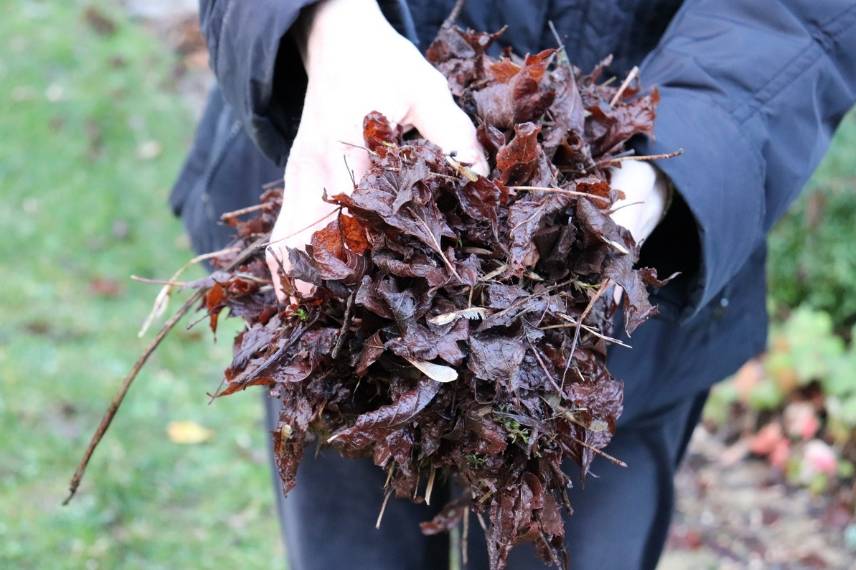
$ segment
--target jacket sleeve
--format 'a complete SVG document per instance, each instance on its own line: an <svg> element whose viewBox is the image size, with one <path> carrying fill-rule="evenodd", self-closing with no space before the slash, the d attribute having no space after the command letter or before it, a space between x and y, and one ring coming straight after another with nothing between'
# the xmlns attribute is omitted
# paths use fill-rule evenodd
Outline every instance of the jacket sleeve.
<svg viewBox="0 0 856 570"><path fill-rule="evenodd" d="M685 319L694 315L717 295L765 238L766 233L804 186L826 151L835 128L856 99L856 0L686 0L658 45L640 66L643 84L660 86L662 98L655 126L656 140L642 142L637 151L648 154L684 149L682 157L659 162L694 219L698 237L698 265L688 285L681 314Z"/></svg>
<svg viewBox="0 0 856 570"><path fill-rule="evenodd" d="M287 34L303 10L319 0L200 0L200 21L210 56L210 64L226 102L235 111L247 133L265 155L281 167L285 165L289 149L298 127L307 80L296 44ZM415 28L404 0L379 0L379 4L385 16L399 32L415 41Z"/></svg>
<svg viewBox="0 0 856 570"><path fill-rule="evenodd" d="M209 50L210 62L225 100L237 114L248 134L262 151L277 164L283 165L287 155L287 151L296 129L306 83L306 79L296 46L286 35L304 7L313 4L315 0L200 0L200 14L201 28Z"/></svg>

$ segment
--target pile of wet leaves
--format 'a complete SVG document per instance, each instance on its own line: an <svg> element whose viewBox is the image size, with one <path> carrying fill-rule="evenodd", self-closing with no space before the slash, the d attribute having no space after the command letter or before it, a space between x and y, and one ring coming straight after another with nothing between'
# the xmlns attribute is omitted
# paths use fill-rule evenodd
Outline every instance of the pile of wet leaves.
<svg viewBox="0 0 856 570"><path fill-rule="evenodd" d="M223 308L247 323L237 338L220 397L260 385L283 405L274 436L276 461L285 491L292 489L306 445L332 446L346 456L367 457L388 473L385 496L429 503L435 478L454 479L464 493L422 528L428 534L449 530L473 513L484 526L492 569L503 568L513 545L531 540L546 563L565 566L563 511L572 512L563 461L574 460L585 476L595 456L618 462L604 452L622 410L623 386L606 368L606 352L613 339L612 324L620 303L628 335L654 312L645 288L659 283L654 270L633 267L639 251L629 232L612 221L609 214L622 193L610 187L609 170L630 154L625 145L635 135L651 135L658 93L641 91L635 79L604 81L605 62L586 75L571 65L560 49L519 58L507 51L494 58L487 51L498 35L445 27L426 53L429 60L446 76L455 99L474 121L492 172L484 178L416 134L405 135L378 112L364 118L364 139L372 165L350 193L323 197L340 208L328 224L314 234L304 250L289 250L288 270L277 276L293 302L277 303L261 247L235 264L239 252L267 235L293 189L270 188L252 214L237 212L225 218L238 234L234 247L217 256L203 301L213 326ZM314 284L311 294L300 294L296 280Z"/></svg>

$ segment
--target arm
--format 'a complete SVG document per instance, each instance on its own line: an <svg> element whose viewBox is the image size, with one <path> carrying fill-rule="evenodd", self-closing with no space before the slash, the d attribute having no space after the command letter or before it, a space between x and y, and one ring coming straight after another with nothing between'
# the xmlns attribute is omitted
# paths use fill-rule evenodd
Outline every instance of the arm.
<svg viewBox="0 0 856 570"><path fill-rule="evenodd" d="M734 276L802 188L822 158L835 127L856 99L856 3L852 0L782 0L759 3L755 0L687 0L654 52L643 63L641 73L644 84L661 86L662 101L655 128L657 140L642 142L638 150L644 155L684 148L685 155L659 164L694 217L700 250L683 315L688 318L709 302ZM648 253L655 259L675 254L665 250Z"/></svg>
<svg viewBox="0 0 856 570"><path fill-rule="evenodd" d="M370 163L363 145L362 123L365 115L374 110L383 113L392 122L406 129L413 128L447 152L455 151L460 160L472 164L475 171L486 175L488 167L471 121L454 102L445 78L426 61L412 43L393 29L374 0L325 0L304 12L294 30L294 35L308 78L299 126L286 163L284 205L272 232L267 261L272 274L278 276L280 265L287 266L287 247L299 248L308 242L313 231L329 222L324 216L336 209L320 199L324 190L332 194L352 191L353 185L342 157L359 180ZM284 299L279 279L273 279L280 299Z"/></svg>

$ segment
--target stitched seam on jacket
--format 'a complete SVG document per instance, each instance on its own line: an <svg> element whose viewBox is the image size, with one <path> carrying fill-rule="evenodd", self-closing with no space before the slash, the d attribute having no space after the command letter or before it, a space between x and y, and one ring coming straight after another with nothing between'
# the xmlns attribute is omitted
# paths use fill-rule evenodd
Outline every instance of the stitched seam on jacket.
<svg viewBox="0 0 856 570"><path fill-rule="evenodd" d="M679 88L683 97L688 97L716 107L731 119L739 137L753 153L753 162L756 168L756 173L759 180L763 183L764 179L762 165L764 161L763 156L758 148L740 127L743 123L735 114L715 99L689 89Z"/></svg>
<svg viewBox="0 0 856 570"><path fill-rule="evenodd" d="M827 53L831 52L832 46L846 29L856 21L856 4L835 17L830 19L831 25L827 28L823 26L812 25L811 28L813 32L812 36L822 47Z"/></svg>
<svg viewBox="0 0 856 570"><path fill-rule="evenodd" d="M218 54L220 33L222 29L222 14L224 10L223 6L224 4L223 0L212 0L212 5L210 8L206 26L207 30L206 39L209 45L208 46L211 59L210 65L212 70L216 69L219 53Z"/></svg>
<svg viewBox="0 0 856 570"><path fill-rule="evenodd" d="M757 91L754 96L754 101L750 106L750 112L756 113L764 106L771 102L784 91L786 86L813 67L822 56L830 54L827 48L827 39L832 41L846 29L856 15L856 5L847 8L829 19L820 25L807 26L806 30L812 41L811 49L804 52L795 58L788 64L789 70L768 82ZM803 61L806 65L800 65Z"/></svg>
<svg viewBox="0 0 856 570"><path fill-rule="evenodd" d="M220 59L219 54L219 50L221 43L220 38L223 32L226 28L231 18L235 2L231 1L223 10L218 29L217 38L217 44L216 53L218 54L217 59L214 63L213 69L217 70L217 63Z"/></svg>
<svg viewBox="0 0 856 570"><path fill-rule="evenodd" d="M731 119L737 132L739 137L748 148L752 154L752 161L756 177L761 187L759 192L753 192L756 198L755 203L757 214L757 218L755 222L756 235L752 236L757 241L758 236L763 235L762 230L765 217L765 207L764 200L765 196L766 180L763 169L764 159L757 145L749 138L741 127L741 122L737 120L733 113L714 99L693 93L691 97L711 103L723 112ZM712 294L711 299L712 301L728 283L727 281L720 289ZM751 250L749 254L746 259L751 255Z"/></svg>

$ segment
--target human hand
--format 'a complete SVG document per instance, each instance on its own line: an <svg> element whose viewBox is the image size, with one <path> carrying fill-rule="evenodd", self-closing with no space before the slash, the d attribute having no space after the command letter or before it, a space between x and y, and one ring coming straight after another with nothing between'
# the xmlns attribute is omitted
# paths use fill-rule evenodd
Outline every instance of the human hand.
<svg viewBox="0 0 856 570"><path fill-rule="evenodd" d="M645 161L624 161L621 167L611 169L611 187L623 191L624 197L613 204L611 217L618 224L629 230L636 243L640 246L654 230L663 217L670 201L671 189L664 174ZM620 303L623 292L622 288L616 285L612 294L616 304Z"/></svg>
<svg viewBox="0 0 856 570"><path fill-rule="evenodd" d="M637 244L641 245L654 230L664 215L670 196L670 189L665 176L648 162L642 161L624 161L621 167L611 169L611 186L623 192L624 198L613 203L611 218L618 224L629 230Z"/></svg>
<svg viewBox="0 0 856 570"><path fill-rule="evenodd" d="M288 266L287 248L302 248L310 239L312 233L324 225L335 207L322 201L323 189L332 194L354 190L349 168L358 181L368 168L369 160L363 145L362 122L366 114L377 110L403 129L414 128L448 153L455 152L457 160L470 164L475 172L487 176L488 167L473 124L452 98L445 78L426 61L415 46L395 31L386 20L374 0L324 0L309 12L297 30L297 39L308 77L308 84L300 125L285 168L283 208L273 229L266 257L279 301L287 300L277 275ZM297 283L302 292L309 292L309 284Z"/></svg>

